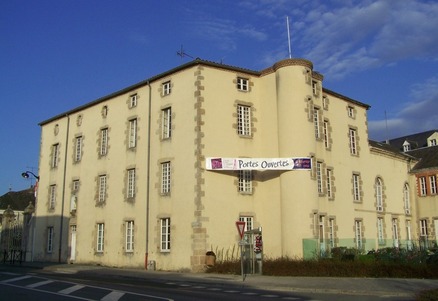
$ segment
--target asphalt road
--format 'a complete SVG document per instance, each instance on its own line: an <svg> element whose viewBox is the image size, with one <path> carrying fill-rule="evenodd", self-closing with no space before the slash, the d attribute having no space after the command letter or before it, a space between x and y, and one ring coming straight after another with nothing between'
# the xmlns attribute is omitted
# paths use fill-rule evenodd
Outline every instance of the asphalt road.
<svg viewBox="0 0 438 301"><path fill-rule="evenodd" d="M315 301L348 300L362 301L369 300L415 300L415 294L420 291L433 288L438 288L438 281L434 280L408 279L371 279L349 278L287 277L249 276L243 281L242 277L234 275L192 274L161 272L127 269L115 269L92 266L62 265L43 267L23 267L0 265L0 300L27 300L31 301L40 300L48 301L57 300L99 300L108 301L167 300L190 301L205 300L213 301L220 300L311 300Z"/></svg>

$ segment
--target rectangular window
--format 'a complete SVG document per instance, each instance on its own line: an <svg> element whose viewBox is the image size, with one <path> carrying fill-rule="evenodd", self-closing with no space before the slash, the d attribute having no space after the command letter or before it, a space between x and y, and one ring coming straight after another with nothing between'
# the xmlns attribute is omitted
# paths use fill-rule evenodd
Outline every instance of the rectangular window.
<svg viewBox="0 0 438 301"><path fill-rule="evenodd" d="M240 216L238 221L245 222L244 232L249 231L253 229L253 217L251 216Z"/></svg>
<svg viewBox="0 0 438 301"><path fill-rule="evenodd" d="M426 179L425 177L421 177L419 178L420 184L420 196L426 196L427 194L427 190Z"/></svg>
<svg viewBox="0 0 438 301"><path fill-rule="evenodd" d="M433 195L437 194L437 179L435 175L431 175L433 176L429 176L430 188L430 193Z"/></svg>
<svg viewBox="0 0 438 301"><path fill-rule="evenodd" d="M333 198L332 181L332 177L333 171L330 169L328 169L326 170L327 182L326 186L327 190L327 195L329 198Z"/></svg>
<svg viewBox="0 0 438 301"><path fill-rule="evenodd" d="M238 186L239 192L244 193L252 193L252 171L250 170L240 170L239 173Z"/></svg>
<svg viewBox="0 0 438 301"><path fill-rule="evenodd" d="M237 107L237 111L238 121L237 119L238 127L238 134L244 136L250 136L251 134L251 106L239 105Z"/></svg>
<svg viewBox="0 0 438 301"><path fill-rule="evenodd" d="M249 83L248 79L239 77L237 79L237 89L240 91L249 91L249 86L248 81Z"/></svg>
<svg viewBox="0 0 438 301"><path fill-rule="evenodd" d="M329 148L330 147L329 134L329 122L328 120L324 120L323 127L324 143L325 148Z"/></svg>
<svg viewBox="0 0 438 301"><path fill-rule="evenodd" d="M129 105L130 108L136 107L137 105L137 94L134 94L130 96Z"/></svg>
<svg viewBox="0 0 438 301"><path fill-rule="evenodd" d="M314 122L315 134L315 138L319 139L321 134L320 131L319 114L319 110L318 108L314 108L314 112L313 116Z"/></svg>
<svg viewBox="0 0 438 301"><path fill-rule="evenodd" d="M58 166L59 150L59 144L54 144L53 146L52 144L52 149L51 166L52 168L56 168Z"/></svg>
<svg viewBox="0 0 438 301"><path fill-rule="evenodd" d="M108 128L106 128L101 130L100 141L100 156L104 156L107 155L108 149Z"/></svg>
<svg viewBox="0 0 438 301"><path fill-rule="evenodd" d="M129 148L134 148L136 147L137 133L137 119L133 119L129 121Z"/></svg>
<svg viewBox="0 0 438 301"><path fill-rule="evenodd" d="M96 247L96 251L99 252L103 252L104 250L104 224L102 223L98 223L97 226L97 237L96 241L97 241Z"/></svg>
<svg viewBox="0 0 438 301"><path fill-rule="evenodd" d="M357 131L354 129L350 128L349 131L350 148L350 152L352 155L356 155L358 154L357 145Z"/></svg>
<svg viewBox="0 0 438 301"><path fill-rule="evenodd" d="M398 220L399 219L396 218L392 219L392 223L393 241L393 246L396 248L400 247L399 246L399 235L398 224Z"/></svg>
<svg viewBox="0 0 438 301"><path fill-rule="evenodd" d="M355 116L354 111L354 107L350 106L347 107L348 115L350 118L354 118Z"/></svg>
<svg viewBox="0 0 438 301"><path fill-rule="evenodd" d="M127 172L127 198L134 198L135 196L135 175L136 177L135 169L129 169Z"/></svg>
<svg viewBox="0 0 438 301"><path fill-rule="evenodd" d="M52 185L50 186L49 201L49 209L53 210L54 208L55 210L56 198L56 185Z"/></svg>
<svg viewBox="0 0 438 301"><path fill-rule="evenodd" d="M162 84L162 95L165 96L170 94L171 92L171 81L167 81Z"/></svg>
<svg viewBox="0 0 438 301"><path fill-rule="evenodd" d="M82 136L79 136L75 138L75 162L79 162L81 160L82 150Z"/></svg>
<svg viewBox="0 0 438 301"><path fill-rule="evenodd" d="M329 221L329 243L331 248L332 248L336 247L335 240L335 222L334 218L330 218Z"/></svg>
<svg viewBox="0 0 438 301"><path fill-rule="evenodd" d="M318 83L316 81L312 81L312 91L314 96L317 96L318 94Z"/></svg>
<svg viewBox="0 0 438 301"><path fill-rule="evenodd" d="M133 252L134 250L134 221L127 221L125 224L125 248L126 252Z"/></svg>
<svg viewBox="0 0 438 301"><path fill-rule="evenodd" d="M360 175L358 174L353 174L353 180L352 178L353 184L353 198L355 202L359 202L361 201L360 180Z"/></svg>
<svg viewBox="0 0 438 301"><path fill-rule="evenodd" d="M319 194L323 194L323 183L322 175L323 163L317 161L316 168L317 187L317 190Z"/></svg>
<svg viewBox="0 0 438 301"><path fill-rule="evenodd" d="M73 180L72 185L72 189L74 193L77 193L79 189L79 187L80 181L78 180Z"/></svg>
<svg viewBox="0 0 438 301"><path fill-rule="evenodd" d="M164 162L162 163L161 164L161 193L162 195L166 195L170 194L171 188L171 168L170 170L171 165L170 162Z"/></svg>
<svg viewBox="0 0 438 301"><path fill-rule="evenodd" d="M379 217L377 220L377 227L378 243L379 245L383 245L385 244L384 233L384 223L383 218Z"/></svg>
<svg viewBox="0 0 438 301"><path fill-rule="evenodd" d="M424 220L420 220L420 236L425 237L427 237L428 236L427 221L426 219L422 219Z"/></svg>
<svg viewBox="0 0 438 301"><path fill-rule="evenodd" d="M169 252L170 250L171 245L170 244L170 218L164 218L162 219L161 220L161 251L164 252Z"/></svg>
<svg viewBox="0 0 438 301"><path fill-rule="evenodd" d="M362 249L363 245L363 240L362 242L363 237L362 230L362 221L360 220L355 220L355 238L356 248L358 249Z"/></svg>
<svg viewBox="0 0 438 301"><path fill-rule="evenodd" d="M171 137L171 109L170 107L162 110L162 139L167 139Z"/></svg>
<svg viewBox="0 0 438 301"><path fill-rule="evenodd" d="M79 186L79 180L73 180L72 185L72 194L70 202L70 211L75 211L77 208L77 202Z"/></svg>
<svg viewBox="0 0 438 301"><path fill-rule="evenodd" d="M98 202L105 202L106 198L106 187L107 181L106 175L103 175L99 176L99 185L98 198Z"/></svg>
<svg viewBox="0 0 438 301"><path fill-rule="evenodd" d="M48 253L52 253L53 251L53 244L54 228L51 226L47 228L47 251Z"/></svg>

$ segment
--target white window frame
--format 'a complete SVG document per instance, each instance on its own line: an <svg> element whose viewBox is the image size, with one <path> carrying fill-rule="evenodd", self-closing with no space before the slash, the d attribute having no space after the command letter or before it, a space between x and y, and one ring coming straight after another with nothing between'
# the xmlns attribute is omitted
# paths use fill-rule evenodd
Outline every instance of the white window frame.
<svg viewBox="0 0 438 301"><path fill-rule="evenodd" d="M363 241L362 224L362 220L355 220L355 241L356 247L359 251L360 250L363 248Z"/></svg>
<svg viewBox="0 0 438 301"><path fill-rule="evenodd" d="M134 251L134 221L132 220L125 222L125 251L130 253Z"/></svg>
<svg viewBox="0 0 438 301"><path fill-rule="evenodd" d="M160 219L160 248L161 252L170 252L171 248L171 229L170 218L164 218Z"/></svg>
<svg viewBox="0 0 438 301"><path fill-rule="evenodd" d="M58 166L59 150L59 144L55 144L53 145L52 146L52 155L51 166L52 168L56 168Z"/></svg>
<svg viewBox="0 0 438 301"><path fill-rule="evenodd" d="M52 253L53 251L53 242L54 232L54 228L53 226L49 226L47 229L47 253Z"/></svg>
<svg viewBox="0 0 438 301"><path fill-rule="evenodd" d="M77 162L81 161L82 151L82 136L77 136L75 139L75 162Z"/></svg>
<svg viewBox="0 0 438 301"><path fill-rule="evenodd" d="M329 244L331 248L332 248L336 247L335 240L335 219L333 218L329 218Z"/></svg>
<svg viewBox="0 0 438 301"><path fill-rule="evenodd" d="M324 145L327 150L330 146L329 135L329 122L328 120L324 120L323 125L324 144Z"/></svg>
<svg viewBox="0 0 438 301"><path fill-rule="evenodd" d="M406 215L410 215L411 213L410 194L410 192L409 185L407 184L404 185L403 193L404 201L405 213Z"/></svg>
<svg viewBox="0 0 438 301"><path fill-rule="evenodd" d="M169 195L171 191L171 161L161 162L161 195Z"/></svg>
<svg viewBox="0 0 438 301"><path fill-rule="evenodd" d="M428 235L428 228L427 228L428 226L427 219L422 219L419 221L420 225L420 237L426 237L427 239Z"/></svg>
<svg viewBox="0 0 438 301"><path fill-rule="evenodd" d="M253 229L254 219L252 216L240 216L238 221L245 222L244 231L244 232L249 231Z"/></svg>
<svg viewBox="0 0 438 301"><path fill-rule="evenodd" d="M172 112L171 107L167 107L167 108L162 109L162 139L167 139L171 138L171 131L172 121L171 123L172 117Z"/></svg>
<svg viewBox="0 0 438 301"><path fill-rule="evenodd" d="M314 108L313 113L313 117L315 132L315 138L318 139L321 137L320 124L319 120L320 116L320 112L319 108L315 107Z"/></svg>
<svg viewBox="0 0 438 301"><path fill-rule="evenodd" d="M75 211L77 208L77 201L79 186L80 183L79 180L73 180L72 183L72 194L70 204L70 211Z"/></svg>
<svg viewBox="0 0 438 301"><path fill-rule="evenodd" d="M358 154L357 137L357 130L352 128L349 128L349 134L350 150L350 154L352 155L356 155Z"/></svg>
<svg viewBox="0 0 438 301"><path fill-rule="evenodd" d="M316 81L312 81L312 92L314 96L317 96L319 94L318 91L318 82Z"/></svg>
<svg viewBox="0 0 438 301"><path fill-rule="evenodd" d="M316 166L316 170L317 186L317 190L319 195L323 194L323 181L322 177L323 167L323 163L319 161L317 161Z"/></svg>
<svg viewBox="0 0 438 301"><path fill-rule="evenodd" d="M361 197L360 192L361 194L360 183L360 175L361 174L353 173L353 180L352 178L353 184L353 200L356 202L361 202Z"/></svg>
<svg viewBox="0 0 438 301"><path fill-rule="evenodd" d="M347 109L348 113L348 117L353 118L355 117L354 111L354 107L352 106L348 106Z"/></svg>
<svg viewBox="0 0 438 301"><path fill-rule="evenodd" d="M378 217L377 220L377 227L378 243L379 245L383 245L385 244L384 231L384 221L383 217Z"/></svg>
<svg viewBox="0 0 438 301"><path fill-rule="evenodd" d="M137 106L138 95L136 94L132 94L131 96L130 94L129 103L129 108L133 108Z"/></svg>
<svg viewBox="0 0 438 301"><path fill-rule="evenodd" d="M247 194L251 194L252 192L252 176L253 178L252 170L239 170L238 173L238 190L240 193Z"/></svg>
<svg viewBox="0 0 438 301"><path fill-rule="evenodd" d="M50 185L49 200L49 210L51 210L55 209L56 201L56 184L52 185Z"/></svg>
<svg viewBox="0 0 438 301"><path fill-rule="evenodd" d="M106 175L100 175L99 178L98 195L98 202L101 203L105 202L106 201L107 177Z"/></svg>
<svg viewBox="0 0 438 301"><path fill-rule="evenodd" d="M420 196L426 196L427 194L427 190L426 177L422 176L424 177L419 177L420 187Z"/></svg>
<svg viewBox="0 0 438 301"><path fill-rule="evenodd" d="M397 218L393 218L392 221L392 228L393 242L393 246L397 248L399 247L399 233L398 224L398 220Z"/></svg>
<svg viewBox="0 0 438 301"><path fill-rule="evenodd" d="M105 129L101 129L100 146L100 156L106 156L108 152L108 128L103 128Z"/></svg>
<svg viewBox="0 0 438 301"><path fill-rule="evenodd" d="M136 172L135 168L132 168L127 170L127 198L133 198L135 197L136 179Z"/></svg>
<svg viewBox="0 0 438 301"><path fill-rule="evenodd" d="M242 105L238 104L240 105L237 105L237 124L238 128L237 130L239 135L242 136L251 136L251 108L250 106Z"/></svg>
<svg viewBox="0 0 438 301"><path fill-rule="evenodd" d="M430 177L429 175L430 192L431 195L433 195L437 194L437 180L436 175L431 175Z"/></svg>
<svg viewBox="0 0 438 301"><path fill-rule="evenodd" d="M162 96L165 96L171 94L171 81L167 81L163 83L162 84Z"/></svg>
<svg viewBox="0 0 438 301"><path fill-rule="evenodd" d="M241 77L237 77L237 88L239 91L243 91L245 92L249 91L249 79Z"/></svg>
<svg viewBox="0 0 438 301"><path fill-rule="evenodd" d="M383 212L383 182L381 178L377 178L375 184L376 202L376 210L379 212Z"/></svg>
<svg viewBox="0 0 438 301"><path fill-rule="evenodd" d="M97 226L96 245L96 252L101 253L104 251L104 232L105 226L104 228L104 223L98 223Z"/></svg>
<svg viewBox="0 0 438 301"><path fill-rule="evenodd" d="M329 198L333 198L333 191L332 184L333 170L329 168L326 169L327 184L326 182L327 195Z"/></svg>
<svg viewBox="0 0 438 301"><path fill-rule="evenodd" d="M136 118L134 119L129 120L129 142L128 147L131 148L135 148L137 143L137 120Z"/></svg>

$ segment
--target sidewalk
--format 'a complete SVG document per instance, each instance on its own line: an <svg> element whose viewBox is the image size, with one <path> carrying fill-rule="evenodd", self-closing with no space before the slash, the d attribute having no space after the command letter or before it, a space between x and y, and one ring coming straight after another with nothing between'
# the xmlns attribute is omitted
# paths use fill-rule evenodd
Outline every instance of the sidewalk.
<svg viewBox="0 0 438 301"><path fill-rule="evenodd" d="M243 280L242 276L236 275L201 273L185 273L158 271L152 271L140 269L132 269L114 268L91 265L43 263L34 262L32 263L24 263L20 266L31 268L40 269L52 272L74 274L78 273L95 274L102 274L120 277L153 279L163 281L194 282L215 285L222 284L233 285L241 287L275 291L319 293L348 294L353 295L388 296L413 297L418 293L425 290L438 289L438 280L434 279L410 279L388 278L343 278L321 277L282 277L258 275L249 275Z"/></svg>

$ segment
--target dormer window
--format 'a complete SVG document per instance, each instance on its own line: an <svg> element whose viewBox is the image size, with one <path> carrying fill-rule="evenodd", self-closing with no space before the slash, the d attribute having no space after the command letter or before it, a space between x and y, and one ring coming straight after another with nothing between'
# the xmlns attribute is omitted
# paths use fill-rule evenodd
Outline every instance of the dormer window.
<svg viewBox="0 0 438 301"><path fill-rule="evenodd" d="M245 78L239 77L237 79L237 89L240 91L249 91L249 80Z"/></svg>
<svg viewBox="0 0 438 301"><path fill-rule="evenodd" d="M437 144L437 139L430 139L429 142L429 146L436 146Z"/></svg>
<svg viewBox="0 0 438 301"><path fill-rule="evenodd" d="M405 141L403 144L403 151L406 152L411 150L411 146L409 142Z"/></svg>

